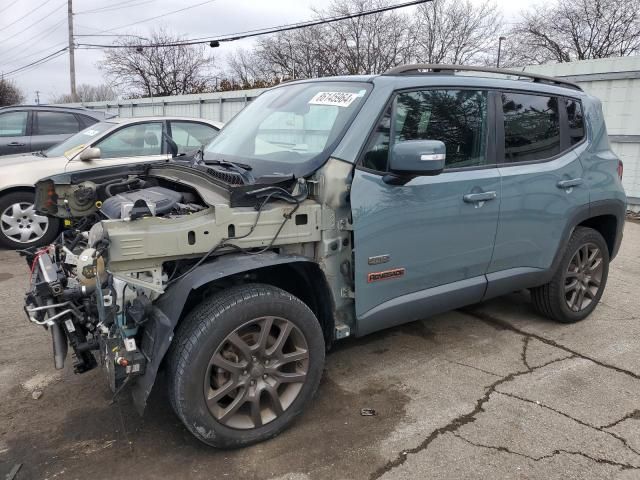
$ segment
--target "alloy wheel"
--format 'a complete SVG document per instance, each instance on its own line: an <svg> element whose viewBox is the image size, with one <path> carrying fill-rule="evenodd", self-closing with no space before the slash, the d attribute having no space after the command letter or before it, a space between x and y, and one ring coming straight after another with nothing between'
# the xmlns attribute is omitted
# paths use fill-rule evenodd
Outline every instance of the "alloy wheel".
<svg viewBox="0 0 640 480"><path fill-rule="evenodd" d="M46 233L49 226L49 222L47 217L36 213L34 205L26 202L21 202L10 205L0 216L0 229L5 236L18 243L29 243L34 242L42 238Z"/></svg>
<svg viewBox="0 0 640 480"><path fill-rule="evenodd" d="M604 268L604 261L602 253L599 247L593 243L587 243L579 248L573 256L567 268L564 287L566 304L571 311L578 312L588 307L596 297L601 286Z"/></svg>
<svg viewBox="0 0 640 480"><path fill-rule="evenodd" d="M271 316L266 316L249 321L235 330L224 339L211 358L205 375L204 388L205 400L212 415L221 423L231 428L244 429L258 428L278 418L290 407L300 392L306 379L309 367L309 354L307 342L301 331L291 322L283 318Z"/></svg>

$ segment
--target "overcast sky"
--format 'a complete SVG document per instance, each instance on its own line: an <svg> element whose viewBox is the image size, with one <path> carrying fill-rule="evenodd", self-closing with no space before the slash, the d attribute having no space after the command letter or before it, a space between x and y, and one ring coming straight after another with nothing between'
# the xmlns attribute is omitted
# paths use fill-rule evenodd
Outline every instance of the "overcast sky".
<svg viewBox="0 0 640 480"><path fill-rule="evenodd" d="M311 7L323 9L330 4L330 0L213 0L204 5L130 26L126 25L204 2L204 0L130 0L126 3L122 0L73 0L74 18L74 33L78 35L101 34L131 34L146 35L152 30L162 27L171 32L189 37L216 36L307 20L312 16ZM0 0L0 73L6 73L35 61L66 46L67 42L67 0ZM39 89L41 102L49 101L53 96L69 92L69 62L67 53L44 64L10 76L26 95L26 102L35 102L35 92ZM102 50L76 50L76 83L99 84L105 82L97 64L102 57ZM530 4L533 0L496 0L507 20L512 19L520 9ZM251 47L252 39L223 43L214 53L218 64L222 64L227 53L238 47ZM113 37L78 37L75 43L111 43ZM92 12L88 11L113 5L111 11Z"/></svg>

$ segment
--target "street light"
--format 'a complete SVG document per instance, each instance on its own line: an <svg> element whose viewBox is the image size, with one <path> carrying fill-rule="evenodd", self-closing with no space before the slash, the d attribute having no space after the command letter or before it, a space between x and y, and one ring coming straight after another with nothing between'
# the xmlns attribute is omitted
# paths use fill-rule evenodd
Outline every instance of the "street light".
<svg viewBox="0 0 640 480"><path fill-rule="evenodd" d="M506 38L505 36L500 36L499 39L498 51L497 58L496 68L499 68L500 66L501 48L502 42L507 39Z"/></svg>

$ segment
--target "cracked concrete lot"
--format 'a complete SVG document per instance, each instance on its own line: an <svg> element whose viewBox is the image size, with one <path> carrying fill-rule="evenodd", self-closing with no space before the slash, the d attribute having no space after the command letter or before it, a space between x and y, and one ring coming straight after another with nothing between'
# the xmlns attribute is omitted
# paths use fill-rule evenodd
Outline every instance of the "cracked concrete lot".
<svg viewBox="0 0 640 480"><path fill-rule="evenodd" d="M215 451L195 441L169 408L162 378L154 392L146 416L139 418L127 397L110 406L110 395L100 370L74 376L69 364L63 372L53 371L49 335L42 329L28 324L20 308L27 281L27 268L14 252L0 251L0 419L0 476L22 463L16 479L155 478L272 478L284 480L331 479L640 479L640 269L640 224L627 223L621 253L611 267L608 285L601 303L589 319L574 325L559 325L533 314L527 293L523 292L339 344L328 356L324 378L313 404L291 429L271 441L238 451ZM376 416L360 416L361 408L374 408Z"/></svg>

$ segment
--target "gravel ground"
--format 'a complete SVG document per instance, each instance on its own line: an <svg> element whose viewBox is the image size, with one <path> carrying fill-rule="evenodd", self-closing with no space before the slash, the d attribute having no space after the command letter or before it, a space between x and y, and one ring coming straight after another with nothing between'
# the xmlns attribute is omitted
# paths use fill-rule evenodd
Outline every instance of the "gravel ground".
<svg viewBox="0 0 640 480"><path fill-rule="evenodd" d="M157 385L144 418L138 416L126 395L114 405L100 370L74 376L70 364L62 372L53 370L49 333L25 321L21 301L27 282L27 266L14 252L0 252L0 479L18 464L22 464L16 479L45 479L270 478L294 480L319 479L625 479L640 479L640 308L640 224L628 222L620 255L613 264L603 301L588 319L576 325L558 325L534 314L525 291L359 339L342 342L328 356L324 379L312 406L292 428L269 442L237 451L216 451L201 444L189 434L169 408L163 378ZM361 408L374 408L376 416L360 416Z"/></svg>

